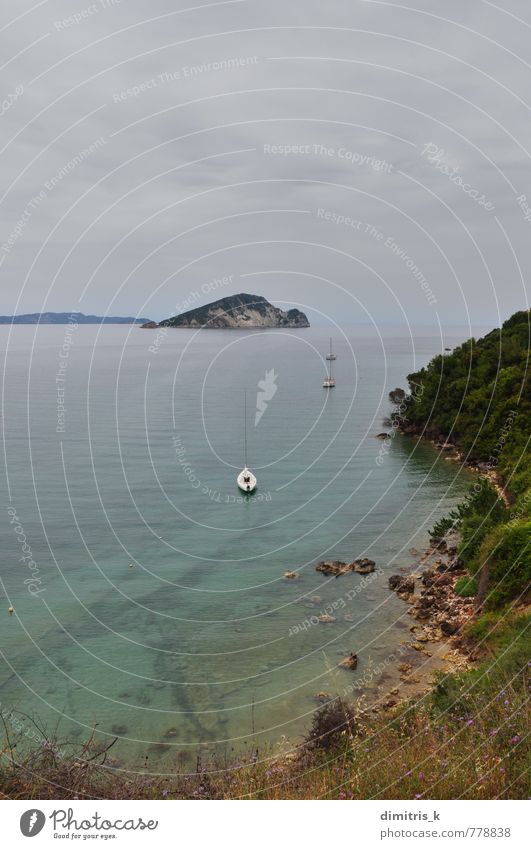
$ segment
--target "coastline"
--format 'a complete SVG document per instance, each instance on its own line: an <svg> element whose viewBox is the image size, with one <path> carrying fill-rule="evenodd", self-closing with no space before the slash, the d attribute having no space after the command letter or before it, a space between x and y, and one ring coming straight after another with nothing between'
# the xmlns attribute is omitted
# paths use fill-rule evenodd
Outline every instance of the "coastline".
<svg viewBox="0 0 531 849"><path fill-rule="evenodd" d="M443 538L430 538L430 544L421 552L410 551L419 558L410 568L402 568L399 575L391 576L390 583L395 579L396 587L392 587L409 607L408 613L414 621L409 627L411 637L401 644L413 650L422 659L420 663L403 662L398 666L399 680L388 692L383 700L370 708L372 713L389 710L412 699L428 695L433 689L437 673L449 674L469 670L478 658L476 653L463 636L463 628L474 620L477 611L474 597L460 597L454 590L459 578L467 575L467 570L457 554L460 538L458 532L450 532ZM397 429L400 434L432 446L444 454L444 460L458 463L491 482L505 503L509 501L501 479L497 472L486 464L469 461L455 444L429 434L413 425L405 426L402 422ZM384 439L383 433L376 438Z"/></svg>
<svg viewBox="0 0 531 849"><path fill-rule="evenodd" d="M409 569L403 568L399 574L390 577L390 582L402 581L394 590L409 608L407 612L413 621L409 627L410 636L400 644L406 648L408 657L398 665L399 681L387 694L382 704L371 707L372 713L390 709L403 702L428 694L434 686L434 676L438 673L452 673L469 669L477 657L462 635L463 628L473 620L475 613L474 599L461 597L455 593L455 586L460 577L466 574L466 569L457 556L458 537L455 533L442 540L432 539L429 546L418 555L418 559Z"/></svg>

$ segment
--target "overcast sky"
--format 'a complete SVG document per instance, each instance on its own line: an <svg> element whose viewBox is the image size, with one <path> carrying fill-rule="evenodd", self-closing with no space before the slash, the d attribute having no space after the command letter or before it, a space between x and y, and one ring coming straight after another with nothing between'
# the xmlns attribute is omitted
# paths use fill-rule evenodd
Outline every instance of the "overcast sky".
<svg viewBox="0 0 531 849"><path fill-rule="evenodd" d="M228 2L73 0L2 0L0 15L1 98L0 314L59 309L166 318L192 299L193 306L241 291L264 295L277 304L298 304L314 322L412 322L426 324L495 324L527 305L526 282L531 268L531 216L531 11L529 0L411 0L406 4L376 0L232 0Z"/></svg>

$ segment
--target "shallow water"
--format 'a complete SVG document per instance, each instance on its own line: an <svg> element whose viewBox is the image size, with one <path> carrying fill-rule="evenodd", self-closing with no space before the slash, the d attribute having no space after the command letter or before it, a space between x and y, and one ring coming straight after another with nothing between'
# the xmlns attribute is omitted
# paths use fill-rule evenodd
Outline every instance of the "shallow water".
<svg viewBox="0 0 531 849"><path fill-rule="evenodd" d="M32 577L6 508L2 525L4 561L2 570L0 708L34 714L66 736L85 737L95 721L102 739L121 735L113 753L135 765L148 753L151 769L162 771L178 757L185 767L199 747L229 749L252 739L259 745L298 738L308 723L317 691L341 692L373 665L387 660L410 626L406 605L387 590L387 576L416 561L410 549L424 546L428 528L460 498L470 482L470 474L438 456L434 448L397 436L386 454L376 436L389 409L387 393L441 349L441 341L421 329L411 338L395 329L353 328L335 336L337 389L322 389L329 330L316 328L294 331L170 331L162 337L136 327L83 327L73 330L63 327L0 327L0 340L5 352L4 445L7 468L5 505L15 510L35 563L38 593L32 596L23 580ZM363 585L359 574L327 579L313 569L324 556L347 560L370 556L381 569ZM244 389L248 400L249 463L259 480L259 491L249 500L239 498L234 479L243 464ZM278 387L255 427L258 381ZM335 669L341 655L356 650L361 662L355 673ZM315 617L329 605L337 621L315 625ZM58 419L57 387L64 391L64 418ZM467 333L456 330L443 345L459 344ZM300 571L300 581L283 580L285 570Z"/></svg>

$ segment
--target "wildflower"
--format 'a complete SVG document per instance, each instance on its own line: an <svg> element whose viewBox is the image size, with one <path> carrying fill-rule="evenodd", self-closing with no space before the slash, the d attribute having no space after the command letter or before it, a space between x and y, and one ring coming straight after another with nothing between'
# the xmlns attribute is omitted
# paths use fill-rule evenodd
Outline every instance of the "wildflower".
<svg viewBox="0 0 531 849"><path fill-rule="evenodd" d="M166 788L164 791L163 789L162 796L165 798L167 798L169 792Z"/></svg>
<svg viewBox="0 0 531 849"><path fill-rule="evenodd" d="M416 795L415 793L415 798L418 799L422 798L423 793L417 793Z"/></svg>
<svg viewBox="0 0 531 849"><path fill-rule="evenodd" d="M469 719L466 724L468 725L466 726L470 726L473 725L474 720L473 719Z"/></svg>
<svg viewBox="0 0 531 849"><path fill-rule="evenodd" d="M424 780L425 775L424 774L423 772L420 772L418 777L419 777L420 780Z"/></svg>
<svg viewBox="0 0 531 849"><path fill-rule="evenodd" d="M516 735L512 737L510 741L511 744L517 744L520 740L520 739L519 735Z"/></svg>
<svg viewBox="0 0 531 849"><path fill-rule="evenodd" d="M339 798L341 799L345 799L347 798L345 793L342 790L339 794Z"/></svg>

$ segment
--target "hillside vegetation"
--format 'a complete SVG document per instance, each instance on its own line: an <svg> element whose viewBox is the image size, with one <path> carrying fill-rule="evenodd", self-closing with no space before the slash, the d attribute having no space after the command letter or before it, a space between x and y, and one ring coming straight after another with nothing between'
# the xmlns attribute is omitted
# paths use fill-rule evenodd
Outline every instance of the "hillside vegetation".
<svg viewBox="0 0 531 849"><path fill-rule="evenodd" d="M527 598L531 576L531 485L530 440L531 405L530 362L530 311L521 311L514 315L499 329L478 340L470 339L448 355L438 355L425 368L408 376L410 392L401 402L400 412L395 412L403 431L432 437L446 447L451 443L456 445L465 461L477 465L485 477L473 487L465 503L432 530L438 537L453 525L460 529L462 537L460 554L470 572L470 580L462 582L460 589L463 594L474 595L485 609L494 610ZM502 487L501 497L496 482Z"/></svg>

